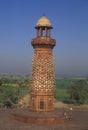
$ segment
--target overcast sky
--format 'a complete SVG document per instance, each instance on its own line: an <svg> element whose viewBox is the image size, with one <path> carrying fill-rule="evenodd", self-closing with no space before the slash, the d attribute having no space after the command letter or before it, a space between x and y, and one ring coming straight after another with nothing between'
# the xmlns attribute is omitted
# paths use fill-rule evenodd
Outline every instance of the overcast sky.
<svg viewBox="0 0 88 130"><path fill-rule="evenodd" d="M31 45L31 39L35 37L36 33L34 26L35 26L38 19L42 17L44 13L48 19L49 18L54 28L51 33L53 38L57 39L56 40L56 45L53 51L54 56L55 60L55 73L61 75L65 74L66 75L88 75L88 0L0 0L0 74L31 74L32 67L31 62L32 61L33 49Z"/></svg>

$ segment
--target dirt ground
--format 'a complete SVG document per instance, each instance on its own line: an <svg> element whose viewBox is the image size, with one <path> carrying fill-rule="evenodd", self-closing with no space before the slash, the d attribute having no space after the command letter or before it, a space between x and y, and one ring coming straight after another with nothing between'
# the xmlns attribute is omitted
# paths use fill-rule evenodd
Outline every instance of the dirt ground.
<svg viewBox="0 0 88 130"><path fill-rule="evenodd" d="M4 108L0 109L0 130L88 130L88 110L87 106L83 107L84 106L79 107L78 105L77 107L71 106L67 106L67 105L60 102L56 103L55 102L55 106L58 112L58 113L63 114L64 111L66 111L66 112L71 114L73 118L72 121L67 122L69 121L67 121L63 123L53 124L48 125L44 124L45 125L33 124L25 123L14 120L10 117L11 113L13 113L25 111L25 109L16 109L18 108L6 109ZM68 109L71 107L73 107L73 109L71 110ZM27 112L26 114L28 114Z"/></svg>

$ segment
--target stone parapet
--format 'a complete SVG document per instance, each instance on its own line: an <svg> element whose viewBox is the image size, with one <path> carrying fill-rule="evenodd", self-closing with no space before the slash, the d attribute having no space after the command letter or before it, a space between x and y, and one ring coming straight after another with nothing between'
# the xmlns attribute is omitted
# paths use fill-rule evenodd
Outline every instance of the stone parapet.
<svg viewBox="0 0 88 130"><path fill-rule="evenodd" d="M48 45L55 46L56 44L56 40L49 37L42 36L42 37L33 38L31 44L32 42L32 46L39 45Z"/></svg>

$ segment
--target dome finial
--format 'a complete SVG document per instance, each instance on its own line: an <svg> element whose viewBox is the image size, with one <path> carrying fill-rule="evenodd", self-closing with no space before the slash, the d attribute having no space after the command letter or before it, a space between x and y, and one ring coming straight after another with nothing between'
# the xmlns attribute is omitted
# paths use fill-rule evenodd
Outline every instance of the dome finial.
<svg viewBox="0 0 88 130"><path fill-rule="evenodd" d="M46 17L44 13L43 12L43 16L37 21L36 28L39 27L47 27L52 28L52 26L50 20Z"/></svg>

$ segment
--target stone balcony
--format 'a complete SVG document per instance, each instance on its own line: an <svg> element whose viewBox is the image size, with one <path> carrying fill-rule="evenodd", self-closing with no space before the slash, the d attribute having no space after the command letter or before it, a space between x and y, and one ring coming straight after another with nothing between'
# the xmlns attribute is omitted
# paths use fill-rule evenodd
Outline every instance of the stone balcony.
<svg viewBox="0 0 88 130"><path fill-rule="evenodd" d="M32 43L31 41L32 45L32 46L39 45L48 45L55 46L56 44L56 40L49 37L43 36L44 37L39 37L32 39Z"/></svg>

